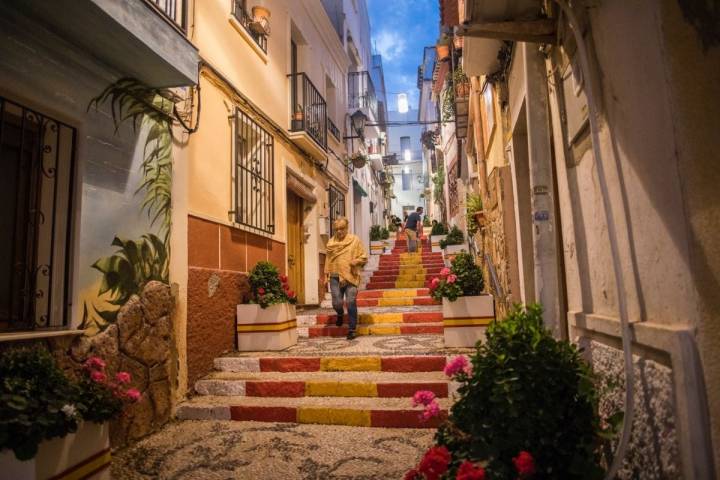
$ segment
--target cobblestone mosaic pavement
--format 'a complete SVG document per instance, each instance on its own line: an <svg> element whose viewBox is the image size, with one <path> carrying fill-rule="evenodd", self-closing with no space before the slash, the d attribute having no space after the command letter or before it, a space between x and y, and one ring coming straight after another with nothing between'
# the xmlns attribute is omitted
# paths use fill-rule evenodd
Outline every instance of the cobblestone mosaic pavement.
<svg viewBox="0 0 720 480"><path fill-rule="evenodd" d="M231 480L246 479L283 480L352 480L401 479L406 471L414 466L433 441L434 430L367 428L337 426L247 422L185 421L172 423L159 432L124 450L113 453L112 475L114 479L131 480L159 479L164 480Z"/></svg>

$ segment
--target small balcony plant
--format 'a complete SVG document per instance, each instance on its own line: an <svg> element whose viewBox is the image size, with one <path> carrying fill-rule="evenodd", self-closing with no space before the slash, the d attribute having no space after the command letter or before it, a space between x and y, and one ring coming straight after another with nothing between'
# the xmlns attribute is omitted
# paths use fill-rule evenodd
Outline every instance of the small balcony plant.
<svg viewBox="0 0 720 480"><path fill-rule="evenodd" d="M449 59L450 51L450 47L451 41L447 34L442 34L438 40L436 45L437 61L445 61Z"/></svg>
<svg viewBox="0 0 720 480"><path fill-rule="evenodd" d="M477 231L485 226L485 218L481 194L471 193L466 196L466 220L468 227L468 234L471 238Z"/></svg>
<svg viewBox="0 0 720 480"><path fill-rule="evenodd" d="M452 261L450 268L442 268L440 276L432 279L430 288L432 298L442 301L443 318L445 345L455 347L470 347L484 338L484 333L487 326L495 318L494 301L492 295L482 293L484 286L483 275L482 271L471 254L462 251L456 255Z"/></svg>
<svg viewBox="0 0 720 480"><path fill-rule="evenodd" d="M288 277L279 273L278 267L267 261L261 261L256 264L251 271L248 279L250 288L248 303L237 305L237 343L239 351L281 350L297 343L297 336L295 304L299 301L296 294L290 287Z"/></svg>

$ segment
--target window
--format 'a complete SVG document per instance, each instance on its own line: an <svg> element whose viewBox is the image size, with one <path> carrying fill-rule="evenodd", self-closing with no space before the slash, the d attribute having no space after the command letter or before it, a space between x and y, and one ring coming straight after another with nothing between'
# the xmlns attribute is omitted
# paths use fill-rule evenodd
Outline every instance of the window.
<svg viewBox="0 0 720 480"><path fill-rule="evenodd" d="M235 171L235 218L237 223L259 232L269 234L275 234L274 213L274 138L263 128L246 114L238 109L235 118L235 156L236 160Z"/></svg>
<svg viewBox="0 0 720 480"><path fill-rule="evenodd" d="M328 188L330 212L330 236L334 235L334 223L336 219L345 216L345 195L339 190L332 185Z"/></svg>
<svg viewBox="0 0 720 480"><path fill-rule="evenodd" d="M72 184L76 130L56 120L0 97L0 225L0 331L66 327L68 296L72 197Z"/></svg>
<svg viewBox="0 0 720 480"><path fill-rule="evenodd" d="M410 136L404 136L400 138L400 146L402 155L405 162L411 162L412 158L410 143Z"/></svg>
<svg viewBox="0 0 720 480"><path fill-rule="evenodd" d="M233 15L238 22L247 32L263 52L267 53L267 36L256 32L250 27L253 20L252 16L248 13L247 6L247 0L233 0Z"/></svg>
<svg viewBox="0 0 720 480"><path fill-rule="evenodd" d="M402 189L403 191L407 191L411 189L412 175L412 173L408 171L403 171L402 176Z"/></svg>

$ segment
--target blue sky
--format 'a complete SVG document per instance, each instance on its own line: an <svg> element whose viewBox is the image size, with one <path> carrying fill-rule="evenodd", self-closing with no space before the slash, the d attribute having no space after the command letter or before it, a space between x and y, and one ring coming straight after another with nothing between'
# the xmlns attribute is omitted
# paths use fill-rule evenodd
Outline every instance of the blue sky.
<svg viewBox="0 0 720 480"><path fill-rule="evenodd" d="M416 84L417 76L417 68L422 62L423 47L434 45L439 34L439 0L367 0L370 18L373 43L376 53L382 53L387 97L390 111L396 109L396 94L405 92L409 95L411 107L417 108L418 92Z"/></svg>

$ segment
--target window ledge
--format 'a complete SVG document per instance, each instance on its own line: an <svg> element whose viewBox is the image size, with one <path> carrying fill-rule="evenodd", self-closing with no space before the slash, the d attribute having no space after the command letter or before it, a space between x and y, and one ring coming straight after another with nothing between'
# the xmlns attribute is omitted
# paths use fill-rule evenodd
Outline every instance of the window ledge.
<svg viewBox="0 0 720 480"><path fill-rule="evenodd" d="M5 342L41 339L48 338L66 336L76 336L84 334L84 330L72 329L67 330L45 331L30 331L6 333L0 333L0 343Z"/></svg>
<svg viewBox="0 0 720 480"><path fill-rule="evenodd" d="M266 64L268 63L268 57L267 53L263 51L257 43L247 31L243 25L238 21L232 13L231 13L229 17L229 22L238 32L241 36L252 48L255 53L259 56L262 61Z"/></svg>

